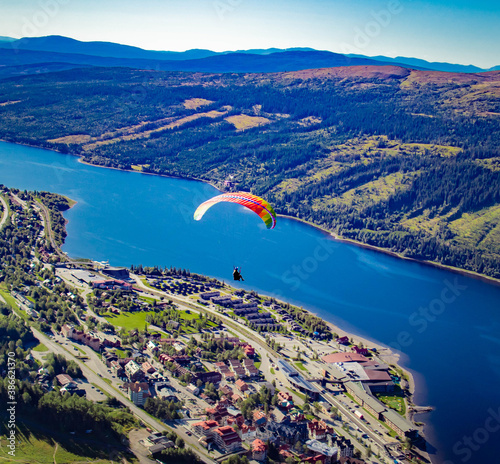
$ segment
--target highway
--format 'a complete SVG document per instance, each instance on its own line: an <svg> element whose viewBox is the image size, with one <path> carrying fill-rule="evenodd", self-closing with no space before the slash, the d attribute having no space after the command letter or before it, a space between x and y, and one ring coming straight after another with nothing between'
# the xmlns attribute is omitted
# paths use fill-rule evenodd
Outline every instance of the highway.
<svg viewBox="0 0 500 464"><path fill-rule="evenodd" d="M366 433L375 444L385 453L390 457L387 452L386 446L390 446L398 443L396 442L387 443L374 433L374 432L364 421L360 419L352 412L349 409L345 404L334 396L328 393L322 395L332 406L336 407L341 414L344 418L348 418L348 424L353 424L364 433ZM364 415L368 414L363 411Z"/></svg>

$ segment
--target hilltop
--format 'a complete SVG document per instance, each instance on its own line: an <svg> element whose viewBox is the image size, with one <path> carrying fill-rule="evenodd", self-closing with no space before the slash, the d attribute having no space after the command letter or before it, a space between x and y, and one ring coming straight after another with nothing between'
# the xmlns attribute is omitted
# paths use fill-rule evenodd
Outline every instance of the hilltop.
<svg viewBox="0 0 500 464"><path fill-rule="evenodd" d="M500 128L500 72L460 73L409 69L397 66L374 66L362 65L275 73L201 73L148 71L119 68L89 68L6 79L0 83L0 137L6 140L35 145L82 156L85 161L99 165L199 179L222 185L230 178L236 188L251 191L270 200L278 212L309 221L339 235L417 259L428 260L500 278L500 156L498 144Z"/></svg>

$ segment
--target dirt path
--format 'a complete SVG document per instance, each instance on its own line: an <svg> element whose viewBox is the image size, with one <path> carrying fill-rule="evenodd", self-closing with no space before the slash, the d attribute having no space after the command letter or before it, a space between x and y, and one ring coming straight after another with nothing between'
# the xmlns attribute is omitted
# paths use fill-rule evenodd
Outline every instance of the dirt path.
<svg viewBox="0 0 500 464"><path fill-rule="evenodd" d="M56 454L58 450L58 444L56 441L55 444L53 456L53 463L56 464L57 464L56 459Z"/></svg>

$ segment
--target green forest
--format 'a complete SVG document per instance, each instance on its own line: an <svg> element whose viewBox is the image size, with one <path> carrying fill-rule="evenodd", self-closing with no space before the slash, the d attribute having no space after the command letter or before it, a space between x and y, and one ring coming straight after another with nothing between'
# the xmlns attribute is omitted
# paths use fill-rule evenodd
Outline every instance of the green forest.
<svg viewBox="0 0 500 464"><path fill-rule="evenodd" d="M271 201L277 212L311 222L340 236L387 249L407 257L440 263L500 278L500 73L464 74L410 70L390 66L324 69L270 74L212 74L93 68L0 80L0 138L81 156L87 163L209 181L224 189L224 181L230 181L232 189L250 191Z"/></svg>

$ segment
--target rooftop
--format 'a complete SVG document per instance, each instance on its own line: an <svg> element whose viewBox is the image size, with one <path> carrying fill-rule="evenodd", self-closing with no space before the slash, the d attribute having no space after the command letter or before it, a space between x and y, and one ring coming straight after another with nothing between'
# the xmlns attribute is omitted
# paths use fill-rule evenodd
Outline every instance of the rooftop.
<svg viewBox="0 0 500 464"><path fill-rule="evenodd" d="M364 356L360 354L354 353L345 353L334 353L324 356L321 358L324 362L329 363L348 362L346 363L353 362L366 362L370 360Z"/></svg>

